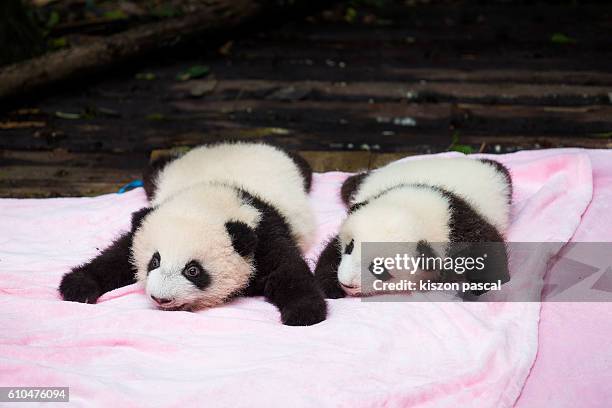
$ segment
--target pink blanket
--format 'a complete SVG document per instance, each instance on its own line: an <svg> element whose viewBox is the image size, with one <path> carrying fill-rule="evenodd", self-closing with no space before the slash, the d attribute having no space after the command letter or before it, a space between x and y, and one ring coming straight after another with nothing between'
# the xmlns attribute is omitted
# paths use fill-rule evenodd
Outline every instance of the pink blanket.
<svg viewBox="0 0 612 408"><path fill-rule="evenodd" d="M516 406L520 408L543 407L599 407L610 406L612 399L612 329L612 304L607 303L544 302L542 306L539 330L539 348L536 361ZM612 151L587 151L591 162L593 177L593 192L591 201L583 215L581 222L570 242L612 242ZM592 259L581 259L578 255L571 258L592 265ZM581 153L579 149L563 149L569 153ZM553 267L549 274L554 274L557 268ZM532 151L531 155L537 158L537 153Z"/></svg>
<svg viewBox="0 0 612 408"><path fill-rule="evenodd" d="M260 298L240 299L222 307L196 313L155 311L136 284L105 294L96 306L60 301L56 291L60 278L71 266L87 260L129 225L129 213L147 204L141 189L121 195L108 195L92 198L0 201L0 386L70 386L70 401L81 406L183 406L187 405L224 406L437 406L513 406L522 391L538 350L539 303L374 303L351 299L329 300L329 319L314 327L288 327L280 324L277 310ZM576 232L586 208L595 219L604 208L591 202L594 195L591 162L586 151L563 150L496 156L510 167L515 183L513 222L507 239L514 241L541 241L568 242ZM320 242L334 233L344 214L337 192L346 174L330 173L316 175L311 199L318 213ZM526 282L526 276L544 277L545 269L539 261L511 270L513 280ZM307 255L313 262L320 246ZM536 371L555 377L545 367ZM531 401L541 402L534 391Z"/></svg>

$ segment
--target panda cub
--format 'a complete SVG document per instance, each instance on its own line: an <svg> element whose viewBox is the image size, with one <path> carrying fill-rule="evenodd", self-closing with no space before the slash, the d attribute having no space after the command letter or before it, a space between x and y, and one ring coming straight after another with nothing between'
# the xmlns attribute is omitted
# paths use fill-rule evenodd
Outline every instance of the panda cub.
<svg viewBox="0 0 612 408"><path fill-rule="evenodd" d="M236 296L263 295L280 310L282 322L287 325L313 325L326 318L326 304L322 293L301 254L311 243L315 229L314 216L307 199L313 173L305 159L269 145L252 143L222 143L195 148L180 158L157 161L145 172L144 187L151 206L133 213L131 230L120 237L94 259L75 268L63 277L59 290L65 300L93 303L105 292L139 281L143 283L147 295L159 309L192 311L219 305Z"/></svg>
<svg viewBox="0 0 612 408"><path fill-rule="evenodd" d="M502 164L492 160L463 158L431 158L396 162L369 173L357 174L348 178L341 188L341 197L349 210L337 236L331 239L319 258L315 272L316 279L328 298L338 298L346 295L363 296L378 293L373 288L361 287L361 242L394 242L411 243L414 247L414 255L445 257L460 256L475 256L487 244L491 253L484 269L467 272L460 278L472 283L505 282L509 280L506 249L503 236L508 228L512 190L511 176ZM434 281L449 278L439 271L419 270L422 279ZM461 294L466 299L480 295L484 291L477 290ZM385 279L394 279L388 270L384 270Z"/></svg>

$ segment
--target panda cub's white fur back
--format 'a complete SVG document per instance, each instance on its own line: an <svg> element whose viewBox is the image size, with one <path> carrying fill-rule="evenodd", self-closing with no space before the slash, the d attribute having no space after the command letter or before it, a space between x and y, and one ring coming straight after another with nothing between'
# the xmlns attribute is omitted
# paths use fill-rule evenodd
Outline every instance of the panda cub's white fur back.
<svg viewBox="0 0 612 408"><path fill-rule="evenodd" d="M308 193L304 190L302 177L296 165L286 153L271 145L247 143L227 143L198 147L190 151L179 159L168 164L160 173L155 181L157 190L152 200L153 206L157 206L180 191L204 182L225 183L240 187L273 204L283 214L290 225L296 239L304 251L312 244L315 227L314 214L308 202Z"/></svg>
<svg viewBox="0 0 612 408"><path fill-rule="evenodd" d="M509 188L507 181L504 176L491 165L483 161L466 158L438 158L436 159L422 159L410 160L392 163L371 173L359 186L353 197L353 202L361 202L399 184L423 184L431 186L437 186L454 193L461 197L470 204L493 225L504 233L508 225L510 207L508 202Z"/></svg>

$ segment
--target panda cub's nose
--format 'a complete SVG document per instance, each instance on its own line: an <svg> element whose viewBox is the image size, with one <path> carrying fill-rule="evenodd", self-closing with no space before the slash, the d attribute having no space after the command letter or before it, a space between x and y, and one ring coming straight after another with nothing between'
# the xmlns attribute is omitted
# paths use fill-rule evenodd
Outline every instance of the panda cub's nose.
<svg viewBox="0 0 612 408"><path fill-rule="evenodd" d="M158 298L152 295L151 294L151 298L158 304L161 305L169 303L173 300L172 299L164 298Z"/></svg>

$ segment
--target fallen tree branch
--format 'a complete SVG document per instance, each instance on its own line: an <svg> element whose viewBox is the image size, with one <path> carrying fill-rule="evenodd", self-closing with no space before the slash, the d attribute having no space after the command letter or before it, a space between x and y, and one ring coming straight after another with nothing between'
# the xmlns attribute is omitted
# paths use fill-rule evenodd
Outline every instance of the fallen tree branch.
<svg viewBox="0 0 612 408"><path fill-rule="evenodd" d="M276 1L228 0L211 0L205 2L197 13L186 16L141 26L81 45L47 54L37 58L5 67L0 70L0 100L4 100L17 96L23 96L41 87L100 70L166 46L173 45L182 41L216 31L234 29L266 14L280 11L289 6L278 6L281 2ZM306 1L294 1L289 2L293 8L305 6Z"/></svg>

